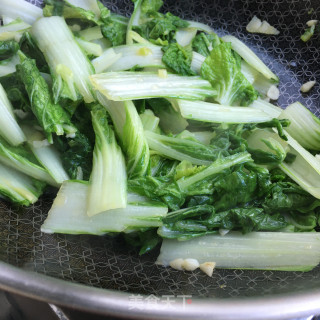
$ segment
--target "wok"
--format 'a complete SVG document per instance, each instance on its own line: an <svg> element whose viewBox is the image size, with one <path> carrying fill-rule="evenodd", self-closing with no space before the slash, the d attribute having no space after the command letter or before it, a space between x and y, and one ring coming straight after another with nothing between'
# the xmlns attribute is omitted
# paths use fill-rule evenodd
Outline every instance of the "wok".
<svg viewBox="0 0 320 320"><path fill-rule="evenodd" d="M134 249L130 248L118 237L97 237L93 236L51 235L40 233L40 227L45 218L53 199L52 195L45 195L34 205L28 208L20 208L2 201L0 203L0 288L48 302L94 312L143 319L286 319L313 314L320 314L320 266L308 273L296 272L255 271L241 270L215 270L211 279L200 271L182 272L155 265L158 249L150 254L140 257ZM164 10L186 19L200 21L213 27L219 35L232 34L248 44L258 55L280 78L280 97L277 103L282 107L299 100L318 116L320 109L320 87L318 83L309 94L302 95L299 90L300 86L307 81L320 78L320 37L316 37L306 43L299 40L308 20L320 18L320 2L316 0L256 0L213 0L209 1L165 0ZM250 34L244 29L254 14L265 20L281 31L277 36ZM129 0L113 0L104 2L110 10L129 16L133 6ZM41 1L31 1L39 6Z"/></svg>

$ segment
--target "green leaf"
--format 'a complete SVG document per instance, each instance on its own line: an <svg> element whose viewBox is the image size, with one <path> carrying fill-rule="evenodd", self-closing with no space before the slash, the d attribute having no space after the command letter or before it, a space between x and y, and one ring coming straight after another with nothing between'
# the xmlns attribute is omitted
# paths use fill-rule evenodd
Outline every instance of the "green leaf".
<svg viewBox="0 0 320 320"><path fill-rule="evenodd" d="M217 90L218 94L215 98L218 102L224 105L235 105L246 106L248 105L257 98L257 93L253 87L244 76L241 72L240 67L231 48L231 43L221 43L213 49L202 65L201 72L202 77L210 82L213 88Z"/></svg>
<svg viewBox="0 0 320 320"><path fill-rule="evenodd" d="M134 26L133 30L137 31L141 36L148 40L156 40L160 39L164 41L166 40L170 42L173 40L175 32L178 28L184 28L188 27L189 23L172 14L168 12L168 13L164 14L158 13L149 14L148 17L147 22L138 26Z"/></svg>
<svg viewBox="0 0 320 320"><path fill-rule="evenodd" d="M145 13L154 12L160 11L159 10L162 6L163 5L163 1L161 0L143 0L141 4L141 9L142 13L147 14Z"/></svg>
<svg viewBox="0 0 320 320"><path fill-rule="evenodd" d="M158 117L161 119L159 124L161 128L166 134L171 133L176 134L182 132L188 126L188 122L181 116L180 112L177 112L172 105L167 99L161 98L156 98L152 99L147 99L147 103Z"/></svg>
<svg viewBox="0 0 320 320"><path fill-rule="evenodd" d="M77 129L71 123L69 116L63 108L59 104L54 104L50 93L50 89L37 68L34 60L28 58L20 51L19 53L21 64L17 66L17 71L20 78L24 85L29 97L32 111L38 120L39 123L44 130L48 140L52 144L52 133L59 135L76 133Z"/></svg>
<svg viewBox="0 0 320 320"><path fill-rule="evenodd" d="M126 38L127 24L122 21L118 19L117 20L117 16L111 15L110 16L100 19L104 22L101 26L101 31L104 37L110 41L113 47L114 46L118 46L126 43Z"/></svg>
<svg viewBox="0 0 320 320"><path fill-rule="evenodd" d="M203 32L202 32L198 34L197 34L193 40L192 43L192 47L195 52L197 52L203 56L206 57L208 56L213 48L220 44L220 40L218 36L214 33L207 34Z"/></svg>
<svg viewBox="0 0 320 320"><path fill-rule="evenodd" d="M43 14L45 17L58 16L62 16L66 19L80 19L91 22L98 24L98 20L94 12L89 10L86 10L80 7L75 6L71 4L67 1L55 0L46 0L45 2L45 6L43 9Z"/></svg>
<svg viewBox="0 0 320 320"><path fill-rule="evenodd" d="M128 180L128 190L139 194L148 196L149 198L159 200L163 202L172 210L178 210L184 202L185 198L179 187L172 177L164 176L166 177L158 177L146 176L136 179Z"/></svg>
<svg viewBox="0 0 320 320"><path fill-rule="evenodd" d="M13 40L10 40L6 41L0 41L0 60L6 59L11 57L13 55L19 50L19 46L17 42Z"/></svg>
<svg viewBox="0 0 320 320"><path fill-rule="evenodd" d="M40 49L38 47L33 38L29 32L25 32L21 38L19 43L20 47L20 50L27 56L32 59L34 59L38 68L41 72L49 73L49 68L46 61L44 56Z"/></svg>
<svg viewBox="0 0 320 320"><path fill-rule="evenodd" d="M316 199L306 191L296 184L291 182L278 182L273 184L268 195L265 198L262 204L265 211L271 214L276 212L303 211L312 204Z"/></svg>
<svg viewBox="0 0 320 320"><path fill-rule="evenodd" d="M196 75L196 73L190 69L192 58L192 51L182 47L178 44L176 43L172 43L167 46L163 47L162 49L164 53L162 60L168 67L176 73L182 75L186 76L189 75Z"/></svg>

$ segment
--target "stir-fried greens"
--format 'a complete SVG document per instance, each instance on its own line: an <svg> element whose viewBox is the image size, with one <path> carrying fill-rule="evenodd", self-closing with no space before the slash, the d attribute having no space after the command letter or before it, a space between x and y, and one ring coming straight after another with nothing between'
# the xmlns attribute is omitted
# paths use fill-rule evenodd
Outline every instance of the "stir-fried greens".
<svg viewBox="0 0 320 320"><path fill-rule="evenodd" d="M219 37L209 26L184 20L170 13L161 12L162 0L135 0L133 13L129 19L112 12L99 1L46 0L43 10L22 0L14 1L0 0L0 12L4 24L0 29L0 196L22 205L34 204L48 185L60 188L42 228L47 233L91 234L122 233L130 243L140 246L142 254L154 248L164 238L164 242L158 263L188 270L186 259L198 259L205 271L216 263L218 267L290 270L310 270L320 262L320 239L318 233L320 198L320 162L317 153L320 149L319 120L298 102L283 110L267 101L269 97L277 97L279 78L244 43L232 36Z"/></svg>

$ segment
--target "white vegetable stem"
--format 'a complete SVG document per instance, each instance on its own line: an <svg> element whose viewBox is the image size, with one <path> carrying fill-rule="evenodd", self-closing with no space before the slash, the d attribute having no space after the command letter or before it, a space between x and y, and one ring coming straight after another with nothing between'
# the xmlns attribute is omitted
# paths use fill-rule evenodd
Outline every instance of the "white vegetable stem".
<svg viewBox="0 0 320 320"><path fill-rule="evenodd" d="M114 133L110 126L106 123L105 119L100 119L101 115L105 117L106 112L102 113L101 111L92 110L91 112L93 125L95 133L95 145L93 153L93 164L89 186L87 212L88 216L92 216L107 210L126 207L127 185L126 167L124 157L121 150L116 141Z"/></svg>
<svg viewBox="0 0 320 320"><path fill-rule="evenodd" d="M0 163L0 190L1 194L5 194L15 201L22 204L30 204L34 203L38 200L37 191L35 187L31 178L24 174L4 165Z"/></svg>
<svg viewBox="0 0 320 320"><path fill-rule="evenodd" d="M100 11L97 0L68 0L69 3L77 7L79 7L85 10L93 11L98 18L100 15Z"/></svg>
<svg viewBox="0 0 320 320"><path fill-rule="evenodd" d="M160 46L151 45L145 44L133 44L131 45L127 45L119 46L108 49L103 53L101 57L97 58L92 61L97 73L104 71L118 71L129 70L135 66L146 67L156 67L163 68L165 67L162 62L162 58L163 54ZM113 55L118 58L111 60Z"/></svg>
<svg viewBox="0 0 320 320"><path fill-rule="evenodd" d="M4 15L11 18L20 18L24 21L30 24L34 23L38 18L42 17L42 9L24 0L0 0L0 16Z"/></svg>
<svg viewBox="0 0 320 320"><path fill-rule="evenodd" d="M18 145L26 140L25 136L14 117L12 106L8 98L7 97L6 93L1 84L0 85L0 115L1 113L0 120L0 135L12 145Z"/></svg>
<svg viewBox="0 0 320 320"><path fill-rule="evenodd" d="M139 25L139 23L141 12L141 8L142 0L136 0L134 4L134 10L129 20L127 28L126 40L126 44L133 44L132 31L132 27L135 26Z"/></svg>
<svg viewBox="0 0 320 320"><path fill-rule="evenodd" d="M79 35L83 40L90 41L94 40L103 39L103 35L102 35L100 26L94 26L96 27L91 27L80 31L79 34Z"/></svg>
<svg viewBox="0 0 320 320"><path fill-rule="evenodd" d="M19 41L20 38L23 32L31 27L31 25L25 22L20 19L17 19L3 26L0 26L0 41L4 41L14 39L18 41Z"/></svg>
<svg viewBox="0 0 320 320"><path fill-rule="evenodd" d="M136 177L145 175L148 169L149 163L149 147L146 140L142 123L138 113L132 101L117 102L108 100L108 99L98 92L97 96L100 103L106 108L112 119L117 134L120 139L122 146L127 158L127 172L129 177Z"/></svg>
<svg viewBox="0 0 320 320"><path fill-rule="evenodd" d="M248 107L244 107L228 106L205 102L199 101L178 100L179 108L182 116L187 119L197 120L206 122L221 123L256 123L268 121L272 119L268 114L261 110L254 108Z"/></svg>
<svg viewBox="0 0 320 320"><path fill-rule="evenodd" d="M278 77L264 64L252 50L241 41L235 37L230 35L228 35L223 37L222 36L222 40L226 42L230 42L232 46L232 49L235 51L250 65L265 76L268 79L273 79L278 82Z"/></svg>
<svg viewBox="0 0 320 320"><path fill-rule="evenodd" d="M1 61L0 64L0 77L3 77L16 71L16 64L17 66L20 62L18 55L15 55L9 59Z"/></svg>
<svg viewBox="0 0 320 320"><path fill-rule="evenodd" d="M305 149L294 139L286 132L285 133L288 139L288 144L290 147L290 152L297 156L296 157L295 160L291 163L282 162L279 166L286 174L304 189L316 198L320 199L320 163L318 159Z"/></svg>
<svg viewBox="0 0 320 320"><path fill-rule="evenodd" d="M160 46L147 43L137 43L135 44L119 46L107 49L101 56L92 60L92 63L97 73L113 71L120 71L129 70L135 66L144 67L166 68L162 61L163 53ZM206 58L197 52L193 52L191 67L192 70L199 74L200 72L201 66L205 59Z"/></svg>
<svg viewBox="0 0 320 320"><path fill-rule="evenodd" d="M197 28L191 27L193 28L188 27L190 28L181 28L177 30L175 36L177 43L183 47L184 47L190 44L197 33Z"/></svg>
<svg viewBox="0 0 320 320"><path fill-rule="evenodd" d="M49 144L48 145L42 144L39 145L37 142L41 142L45 139L44 135L40 132L30 127L23 126L23 130L27 137L28 143L31 150L37 159L55 181L55 185L60 185L64 181L70 179L67 173L63 167L60 155L53 145Z"/></svg>
<svg viewBox="0 0 320 320"><path fill-rule="evenodd" d="M140 196L128 195L128 204L126 208L109 210L101 213L92 217L88 217L86 212L88 188L86 183L79 181L65 181L62 185L45 221L41 228L41 232L52 233L84 234L82 233L100 235L109 232L122 232L127 230L125 229L156 227L161 225L161 218L166 215L168 210L166 206L158 204Z"/></svg>
<svg viewBox="0 0 320 320"><path fill-rule="evenodd" d="M170 74L165 78L159 77L158 73L146 72L110 72L108 73L92 75L90 78L94 87L108 98L108 99L116 101L142 99L158 97L168 97L188 99L202 99L206 97L213 96L216 92L211 86L209 82L196 76L181 76Z"/></svg>
<svg viewBox="0 0 320 320"><path fill-rule="evenodd" d="M253 108L258 109L266 113L271 117L274 118L278 118L282 111L283 111L281 108L274 105L266 101L259 98L253 102L249 107Z"/></svg>
<svg viewBox="0 0 320 320"><path fill-rule="evenodd" d="M97 57L101 56L103 51L102 50L101 46L98 44L84 40L80 38L76 38L76 40L79 45L83 50L85 52L90 55L93 55Z"/></svg>
<svg viewBox="0 0 320 320"><path fill-rule="evenodd" d="M185 259L189 258L196 259L201 264L210 261L215 262L217 268L249 269L272 270L301 271L308 271L315 267L320 261L320 236L316 233L307 232L303 233L267 232L254 232L244 235L239 232L230 232L224 236L216 235L205 236L185 241L181 241L164 239L161 249L161 252L156 263L167 267L173 259Z"/></svg>
<svg viewBox="0 0 320 320"><path fill-rule="evenodd" d="M195 29L209 33L215 32L215 30L209 26L205 24L199 22L193 21L188 20L189 26L187 27L191 28L195 28Z"/></svg>
<svg viewBox="0 0 320 320"><path fill-rule="evenodd" d="M198 74L200 74L201 67L206 58L200 54L194 51L193 50L192 56L191 67L190 65L191 70L192 70Z"/></svg>
<svg viewBox="0 0 320 320"><path fill-rule="evenodd" d="M213 162L209 160L202 159L201 154L199 158L192 155L188 155L187 152L182 152L177 148L174 147L174 144L179 144L184 145L186 150L193 147L194 149L197 144L201 149L201 144L194 141L188 141L187 139L183 139L168 137L164 135L157 134L153 132L149 131L145 131L145 135L150 149L156 151L157 153L169 158L176 159L180 161L186 160L191 162L192 164L201 165L209 165Z"/></svg>
<svg viewBox="0 0 320 320"><path fill-rule="evenodd" d="M35 22L32 28L32 33L36 40L40 49L44 54L52 72L57 79L59 79L60 87L64 80L71 93L71 98L76 101L77 99L76 89L77 89L87 103L94 101L94 96L89 79L89 76L94 73L94 69L89 61L76 42L63 17L53 16L54 17L42 18ZM58 98L54 93L56 102Z"/></svg>
<svg viewBox="0 0 320 320"><path fill-rule="evenodd" d="M287 107L279 116L280 119L289 119L291 122L290 126L286 129L289 134L296 140L305 148L313 150L320 150L320 120L314 115L305 107L299 102L295 102Z"/></svg>

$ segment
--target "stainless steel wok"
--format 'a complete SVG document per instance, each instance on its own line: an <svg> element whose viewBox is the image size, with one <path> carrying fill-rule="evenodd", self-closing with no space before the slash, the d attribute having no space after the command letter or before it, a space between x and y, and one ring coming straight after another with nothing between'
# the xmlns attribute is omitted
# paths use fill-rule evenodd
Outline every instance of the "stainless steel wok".
<svg viewBox="0 0 320 320"><path fill-rule="evenodd" d="M253 271L239 270L216 270L211 279L199 271L191 272L180 272L154 265L158 251L140 257L136 251L127 247L120 238L87 236L49 235L40 233L40 227L52 202L52 196L48 195L32 207L22 209L4 202L0 202L0 274L0 288L46 301L90 311L142 319L270 319L285 319L313 314L320 314L320 266L308 273L296 272ZM301 42L300 36L308 20L320 18L320 0L242 0L200 0L196 1L184 0L165 0L164 9L184 18L196 20L211 25L221 36L227 33L233 34L248 44L280 77L280 89L281 95L278 104L283 107L297 100L301 102L318 115L320 110L320 88L319 82L309 94L301 95L299 89L302 83L315 79L320 81L320 36L306 43ZM247 33L245 27L254 14L280 29L280 36L267 36ZM111 10L128 15L133 7L129 0L112 0L105 2ZM40 1L32 1L40 5Z"/></svg>

